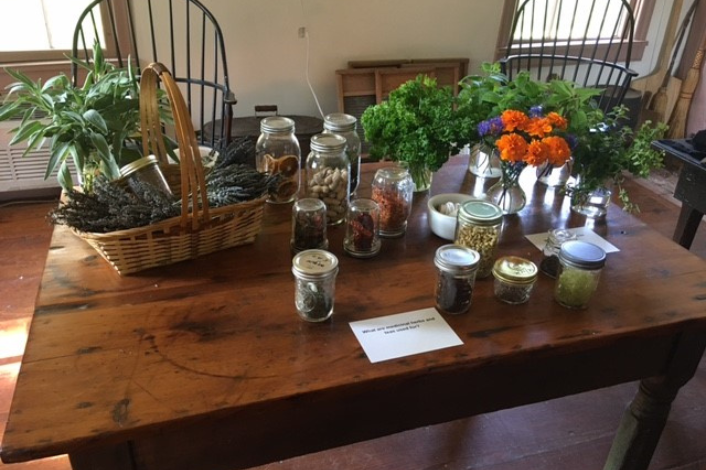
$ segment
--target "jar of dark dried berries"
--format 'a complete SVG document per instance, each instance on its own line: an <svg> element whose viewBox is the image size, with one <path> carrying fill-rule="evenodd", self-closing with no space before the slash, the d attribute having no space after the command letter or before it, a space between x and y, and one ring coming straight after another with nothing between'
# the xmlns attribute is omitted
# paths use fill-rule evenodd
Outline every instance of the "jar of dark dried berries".
<svg viewBox="0 0 706 470"><path fill-rule="evenodd" d="M380 209L380 236L386 238L392 238L404 235L407 225L407 221L412 209L412 204L414 184L408 170L395 166L396 167L381 168L375 173L372 184L372 198L378 205Z"/></svg>
<svg viewBox="0 0 706 470"><path fill-rule="evenodd" d="M446 244L437 249L434 261L437 270L436 299L436 307L441 313L452 314L461 314L469 311L471 304L477 269L480 259L480 254L475 250L451 244Z"/></svg>
<svg viewBox="0 0 706 470"><path fill-rule="evenodd" d="M292 249L296 252L309 249L327 249L328 245L326 224L326 207L323 201L315 198L303 198L296 201L292 210L292 234L290 244Z"/></svg>
<svg viewBox="0 0 706 470"><path fill-rule="evenodd" d="M350 256L361 258L366 258L374 256L380 251L381 243L379 236L379 225L380 211L376 202L370 199L359 198L354 200L350 203L346 219L346 233L344 241L344 249Z"/></svg>

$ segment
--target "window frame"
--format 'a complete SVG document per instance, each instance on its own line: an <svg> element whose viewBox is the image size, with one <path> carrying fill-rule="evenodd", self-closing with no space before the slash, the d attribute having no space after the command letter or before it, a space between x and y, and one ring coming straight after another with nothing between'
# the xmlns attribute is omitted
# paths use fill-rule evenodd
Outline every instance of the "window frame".
<svg viewBox="0 0 706 470"><path fill-rule="evenodd" d="M0 97L4 96L5 92L4 88L15 80L1 68L9 68L20 71L28 75L32 80L45 79L64 73L68 76L71 72L70 61L64 56L72 54L71 50L42 50L38 51L0 51ZM116 29L129 27L127 0L110 2L113 6ZM104 27L104 55L108 61L115 57L115 38L113 29ZM108 2L101 2L100 7L102 19L108 18L110 14ZM131 47L123 34L119 39L121 51L128 51Z"/></svg>
<svg viewBox="0 0 706 470"><path fill-rule="evenodd" d="M647 38L650 22L652 18L656 3L656 0L629 0L630 5L634 8L639 7L639 11L635 14L635 24L632 51L631 62L637 61L641 60L648 44ZM502 14L495 54L496 61L508 55L507 45L515 12L517 7L521 0L504 0ZM579 53L573 51L572 46L568 45L568 51L569 55ZM599 44L597 56L601 56L601 52L606 53ZM558 49L559 53L563 54L567 52L567 49ZM621 51L621 55L625 54L626 50L624 47Z"/></svg>

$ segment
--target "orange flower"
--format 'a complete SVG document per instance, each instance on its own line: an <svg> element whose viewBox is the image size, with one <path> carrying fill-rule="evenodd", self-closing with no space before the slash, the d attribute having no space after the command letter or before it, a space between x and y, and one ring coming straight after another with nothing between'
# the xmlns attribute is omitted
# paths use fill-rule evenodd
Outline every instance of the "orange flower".
<svg viewBox="0 0 706 470"><path fill-rule="evenodd" d="M555 166L559 166L567 162L571 155L571 151L565 139L557 136L551 136L543 139L542 142L546 145L549 154L548 157L550 163Z"/></svg>
<svg viewBox="0 0 706 470"><path fill-rule="evenodd" d="M530 119L525 125L523 130L527 132L530 136L535 137L542 138L546 135L552 132L552 126L550 122L547 118L542 118L536 117Z"/></svg>
<svg viewBox="0 0 706 470"><path fill-rule="evenodd" d="M515 110L507 110L502 113L501 118L506 132L512 132L517 129L521 130L529 119L523 112Z"/></svg>
<svg viewBox="0 0 706 470"><path fill-rule="evenodd" d="M561 130L565 130L568 125L568 121L562 116L555 112L550 112L547 116L547 120L556 128Z"/></svg>
<svg viewBox="0 0 706 470"><path fill-rule="evenodd" d="M533 140L528 146L527 154L525 160L528 164L534 166L538 166L546 162L550 158L549 149L547 145L543 142L538 140Z"/></svg>
<svg viewBox="0 0 706 470"><path fill-rule="evenodd" d="M501 159L510 162L521 162L527 153L528 145L523 137L514 133L502 135L496 142L496 146L500 152Z"/></svg>

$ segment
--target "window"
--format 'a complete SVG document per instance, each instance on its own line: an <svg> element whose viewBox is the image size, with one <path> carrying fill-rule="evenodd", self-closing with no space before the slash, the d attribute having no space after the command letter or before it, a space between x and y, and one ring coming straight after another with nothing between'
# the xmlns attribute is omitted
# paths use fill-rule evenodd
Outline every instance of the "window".
<svg viewBox="0 0 706 470"><path fill-rule="evenodd" d="M534 20L534 28L518 26L513 43L520 41L525 52L529 52L527 46L541 43L547 34L551 34L564 49L556 51L562 55L568 47L570 56L579 54L571 48L573 39L579 31L594 44L599 44L620 41L627 37L625 15L621 15L622 3L616 0L577 0L573 2L562 2L558 0L544 0L538 3L535 11L529 7L525 9L525 26ZM646 38L649 25L655 5L655 0L628 0L634 12L635 21L631 61L640 60L647 43ZM508 55L507 45L515 13L523 2L519 0L505 0L496 56L498 58ZM593 10L594 21L588 21ZM545 23L545 3L547 12ZM586 50L583 55L589 55ZM596 15L601 17L596 20Z"/></svg>

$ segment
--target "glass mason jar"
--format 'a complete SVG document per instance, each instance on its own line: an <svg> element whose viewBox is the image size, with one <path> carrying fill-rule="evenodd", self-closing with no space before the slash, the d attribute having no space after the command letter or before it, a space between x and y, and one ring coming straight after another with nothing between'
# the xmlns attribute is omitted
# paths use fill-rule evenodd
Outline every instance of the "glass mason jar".
<svg viewBox="0 0 706 470"><path fill-rule="evenodd" d="M325 203L327 211L327 223L332 226L342 223L345 219L349 200L350 168L350 163L345 152L346 146L345 138L332 134L317 134L312 137L310 142L311 150L306 161L307 197L321 199Z"/></svg>
<svg viewBox="0 0 706 470"><path fill-rule="evenodd" d="M352 196L358 188L361 162L361 140L356 128L357 126L357 121L355 117L344 113L332 113L325 116L323 126L323 134L334 134L339 135L345 138L347 143L346 152L351 165L350 174L350 185L349 194Z"/></svg>
<svg viewBox="0 0 706 470"><path fill-rule="evenodd" d="M292 235L290 243L291 249L297 252L309 249L327 249L328 245L326 224L326 206L322 200L314 198L302 198L295 202L292 209Z"/></svg>
<svg viewBox="0 0 706 470"><path fill-rule="evenodd" d="M437 310L446 314L462 314L468 312L470 309L478 264L481 258L477 251L451 244L446 244L437 249L434 260L437 271L437 280L435 292Z"/></svg>
<svg viewBox="0 0 706 470"><path fill-rule="evenodd" d="M171 196L172 192L158 164L158 159L155 155L150 155L134 161L120 168L120 182L124 181L138 195L144 191L140 188L140 184L149 184L157 190L167 195Z"/></svg>
<svg viewBox="0 0 706 470"><path fill-rule="evenodd" d="M590 300L597 288L602 270L605 264L606 254L603 249L593 244L578 240L572 240L562 244L559 254L559 269L555 285L554 296L555 300L564 307L578 309L586 308Z"/></svg>
<svg viewBox="0 0 706 470"><path fill-rule="evenodd" d="M482 278L488 277L492 271L500 235L503 214L501 209L492 203L481 201L470 201L461 205L458 213L454 244L467 247L476 251L480 254L480 258L477 277Z"/></svg>
<svg viewBox="0 0 706 470"><path fill-rule="evenodd" d="M530 297L536 281L538 270L536 265L532 262L526 259L514 256L506 256L498 259L495 263L492 271L494 278L494 293L496 297L503 302L511 304L519 304L527 302Z"/></svg>
<svg viewBox="0 0 706 470"><path fill-rule="evenodd" d="M378 205L380 209L380 237L389 238L403 236L406 230L408 217L411 213L413 196L414 184L408 171L400 166L377 169L372 182L372 198Z"/></svg>
<svg viewBox="0 0 706 470"><path fill-rule="evenodd" d="M346 219L346 232L344 240L344 249L349 255L359 258L365 258L372 257L379 253L381 246L381 241L379 237L379 229L380 211L376 202L370 199L362 198L357 198L350 202Z"/></svg>
<svg viewBox="0 0 706 470"><path fill-rule="evenodd" d="M330 318L334 311L335 285L336 276L338 272L338 259L334 254L323 250L305 250L294 256L292 263L292 269L295 279L295 306L298 314L303 320L311 322L321 322Z"/></svg>
<svg viewBox="0 0 706 470"><path fill-rule="evenodd" d="M273 116L262 119L260 123L261 133L256 144L256 167L259 172L279 175L278 183L274 189L269 192L267 203L288 203L293 201L299 189L300 181L300 173L301 151L299 143L295 135L295 124L292 119L280 116Z"/></svg>
<svg viewBox="0 0 706 470"><path fill-rule="evenodd" d="M561 246L564 242L577 239L577 235L563 228L559 228L550 230L543 249L543 258L540 264L540 270L551 278L556 278L559 267L559 258L558 258Z"/></svg>

